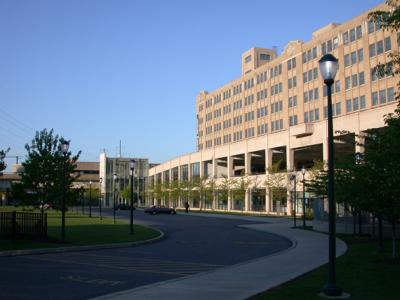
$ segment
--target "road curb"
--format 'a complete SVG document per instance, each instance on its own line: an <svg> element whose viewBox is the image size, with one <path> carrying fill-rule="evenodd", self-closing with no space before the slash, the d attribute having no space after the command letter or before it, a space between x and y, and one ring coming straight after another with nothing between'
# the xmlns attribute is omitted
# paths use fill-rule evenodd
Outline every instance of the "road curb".
<svg viewBox="0 0 400 300"><path fill-rule="evenodd" d="M51 248L46 248L30 249L18 250L0 251L0 257L14 256L33 255L55 253L60 253L71 252L84 251L106 249L121 248L132 247L157 242L165 238L165 234L160 230L156 228L152 228L160 233L160 235L154 238L146 240L140 241L123 243L103 244L98 245L78 246L65 247Z"/></svg>

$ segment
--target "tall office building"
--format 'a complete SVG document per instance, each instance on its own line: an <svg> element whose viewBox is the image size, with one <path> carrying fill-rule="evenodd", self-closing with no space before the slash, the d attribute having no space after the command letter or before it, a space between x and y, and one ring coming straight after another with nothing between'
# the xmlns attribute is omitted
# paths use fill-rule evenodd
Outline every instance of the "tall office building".
<svg viewBox="0 0 400 300"><path fill-rule="evenodd" d="M319 73L318 62L323 55L331 53L339 59L339 68L333 88L333 108L335 137L335 151L339 154L363 151L359 146L354 146L355 139L368 129L384 127L383 116L396 108L395 91L398 77L390 76L380 77L374 70L377 64L389 62L389 54L399 49L399 37L396 32L384 31L379 24L368 20L369 11L343 24L330 24L314 32L309 42L297 40L289 42L282 53L278 56L275 49L253 48L242 54L242 76L212 92L202 91L197 98L197 144L198 152L181 156L149 170L150 183L170 182L176 180L189 180L194 177L214 179L217 185L223 183L225 177L239 180L245 176L250 182L242 199L236 199L232 196L220 201L217 193L213 193L204 208L272 212L290 212L292 208L291 198L292 182L286 182L287 196L274 197L265 182L272 165L284 173L290 172L298 178L303 177L299 171L304 166L307 170L318 160L327 160L328 154L327 129L327 104L326 89ZM164 202L172 196L161 196L153 197L154 202ZM194 207L203 205L188 196ZM372 9L388 10L384 3ZM174 205L182 205L182 201L177 201ZM192 195L197 193L195 188Z"/></svg>

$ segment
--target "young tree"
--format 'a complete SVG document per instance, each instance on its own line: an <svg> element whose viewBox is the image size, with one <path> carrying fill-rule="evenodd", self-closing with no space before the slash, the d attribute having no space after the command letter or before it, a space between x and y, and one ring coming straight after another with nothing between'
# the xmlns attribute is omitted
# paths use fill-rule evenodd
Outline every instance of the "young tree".
<svg viewBox="0 0 400 300"><path fill-rule="evenodd" d="M268 173L264 182L264 183L267 188L269 192L269 195L272 195L271 199L273 200L280 201L284 202L284 201L287 197L287 188L286 173L281 172L281 168L280 168L282 161L278 161L278 162L274 164L268 169Z"/></svg>
<svg viewBox="0 0 400 300"><path fill-rule="evenodd" d="M21 177L21 180L26 190L33 191L45 202L55 203L59 207L61 202L60 199L64 189L67 197L71 192L70 187L76 178L71 175L75 170L77 161L81 152L73 156L70 151L64 156L61 150L61 146L65 139L54 134L53 128L49 132L46 128L41 131L37 132L30 145L26 143L25 147L28 153L27 158L23 164L24 170Z"/></svg>
<svg viewBox="0 0 400 300"><path fill-rule="evenodd" d="M1 175L3 170L5 170L7 166L4 160L6 156L7 153L9 152L10 148L9 148L5 150L0 150L0 175Z"/></svg>

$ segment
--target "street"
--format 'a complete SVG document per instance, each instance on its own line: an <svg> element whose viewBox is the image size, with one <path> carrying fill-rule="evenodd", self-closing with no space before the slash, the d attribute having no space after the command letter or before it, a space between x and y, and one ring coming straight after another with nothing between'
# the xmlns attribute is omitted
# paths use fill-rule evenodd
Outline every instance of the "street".
<svg viewBox="0 0 400 300"><path fill-rule="evenodd" d="M134 212L134 223L161 229L167 236L159 242L134 247L49 254L8 257L0 258L2 269L0 276L0 299L85 299L118 291L142 286L157 282L209 271L268 255L285 249L291 246L291 242L284 238L273 234L242 228L237 226L258 223L244 220L215 218L187 215L181 211L176 215L146 215L141 209ZM128 218L129 211L118 211L118 218ZM105 213L111 215L111 210ZM261 217L259 223L264 220Z"/></svg>

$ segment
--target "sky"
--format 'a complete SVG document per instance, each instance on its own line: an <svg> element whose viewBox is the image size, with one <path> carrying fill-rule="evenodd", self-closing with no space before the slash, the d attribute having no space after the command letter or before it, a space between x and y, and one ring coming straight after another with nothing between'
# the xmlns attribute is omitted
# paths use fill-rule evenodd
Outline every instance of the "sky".
<svg viewBox="0 0 400 300"><path fill-rule="evenodd" d="M212 91L241 76L241 54L252 47L277 47L279 54L290 40L310 41L313 32L332 22L343 23L381 3L375 0L350 1L346 0L323 1L319 0L254 1L222 0L63 0L0 0L0 149L12 148L6 161L10 167L15 161L14 156L26 157L24 145L31 142L36 132L46 128L71 141L70 148L74 154L81 149L81 161L97 161L104 148L108 156L118 156L120 140L122 156L147 158L152 162L162 162L196 150L196 97L201 90Z"/></svg>

